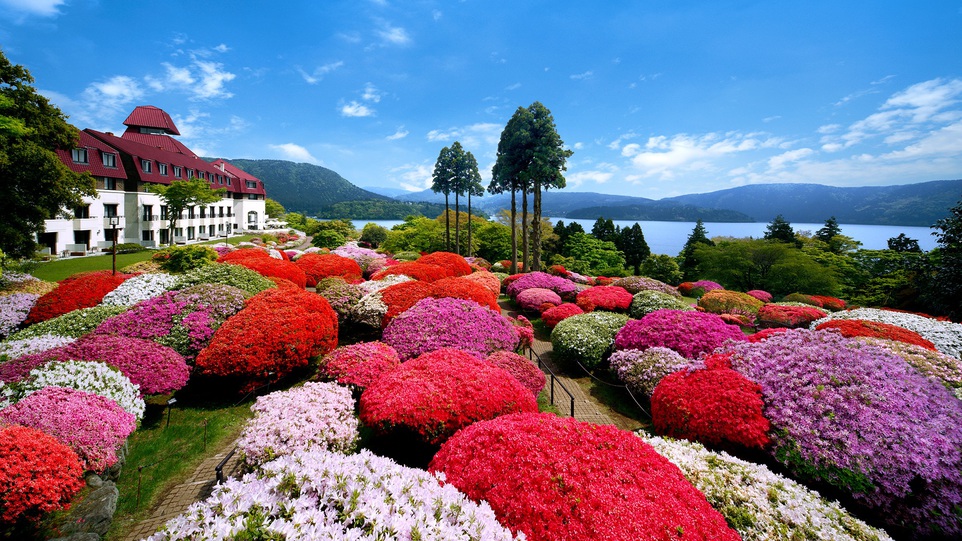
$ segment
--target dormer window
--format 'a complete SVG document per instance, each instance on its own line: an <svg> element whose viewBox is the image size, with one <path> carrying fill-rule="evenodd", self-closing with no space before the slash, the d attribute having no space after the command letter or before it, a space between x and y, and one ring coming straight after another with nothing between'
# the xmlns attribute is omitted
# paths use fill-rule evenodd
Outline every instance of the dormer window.
<svg viewBox="0 0 962 541"><path fill-rule="evenodd" d="M151 173L152 169L151 161L150 160L142 159L141 162L142 167L142 171L145 173Z"/></svg>
<svg viewBox="0 0 962 541"><path fill-rule="evenodd" d="M166 176L168 173L168 165L164 163L158 163L158 171L160 175Z"/></svg>
<svg viewBox="0 0 962 541"><path fill-rule="evenodd" d="M90 162L88 162L88 152L86 148L77 148L72 150L72 159L74 163L86 164Z"/></svg>
<svg viewBox="0 0 962 541"><path fill-rule="evenodd" d="M181 178L182 176L182 167L180 166L173 166L173 173L175 178Z"/></svg>
<svg viewBox="0 0 962 541"><path fill-rule="evenodd" d="M246 184L247 188L254 189L258 188L257 187L257 182L255 181L246 181Z"/></svg>
<svg viewBox="0 0 962 541"><path fill-rule="evenodd" d="M194 174L194 171L191 169L187 169L187 177L188 179L193 178Z"/></svg>
<svg viewBox="0 0 962 541"><path fill-rule="evenodd" d="M116 162L116 154L103 152L102 155L102 162L104 167L115 168L117 167Z"/></svg>

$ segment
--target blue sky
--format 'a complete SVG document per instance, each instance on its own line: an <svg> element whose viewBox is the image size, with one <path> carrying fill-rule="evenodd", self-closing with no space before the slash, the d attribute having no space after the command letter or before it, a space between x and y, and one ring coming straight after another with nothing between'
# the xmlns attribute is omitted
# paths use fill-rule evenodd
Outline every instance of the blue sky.
<svg viewBox="0 0 962 541"><path fill-rule="evenodd" d="M607 2L467 0L457 2L369 0L272 2L81 0L0 0L0 46L11 61L29 68L39 90L63 110L77 127L120 132L124 118L137 105L155 105L170 113L183 135L180 140L202 155L230 158L288 159L327 166L357 185L425 189L439 150L457 140L477 157L483 179L488 180L501 130L516 108L539 100L552 111L562 140L574 151L566 173L568 189L659 198L757 183L810 182L839 186L902 184L962 177L962 1L627 1Z"/></svg>

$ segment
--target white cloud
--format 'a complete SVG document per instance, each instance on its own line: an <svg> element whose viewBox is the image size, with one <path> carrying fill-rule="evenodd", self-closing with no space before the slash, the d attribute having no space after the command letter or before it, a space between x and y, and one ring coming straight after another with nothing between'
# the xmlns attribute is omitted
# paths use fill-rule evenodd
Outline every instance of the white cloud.
<svg viewBox="0 0 962 541"><path fill-rule="evenodd" d="M608 149L616 150L620 148L622 141L633 139L638 137L638 134L633 132L629 132L619 136L608 144Z"/></svg>
<svg viewBox="0 0 962 541"><path fill-rule="evenodd" d="M581 80L588 79L592 77L593 77L593 71L589 70L579 74L573 74L569 76L573 80Z"/></svg>
<svg viewBox="0 0 962 541"><path fill-rule="evenodd" d="M511 91L516 90L522 87L522 85L520 82L516 82L506 87L505 90Z"/></svg>
<svg viewBox="0 0 962 541"><path fill-rule="evenodd" d="M315 68L310 74L298 66L297 70L308 84L315 84L321 81L324 76L338 69L344 65L344 61L335 61Z"/></svg>
<svg viewBox="0 0 962 541"><path fill-rule="evenodd" d="M367 83L363 91L362 96L363 100L372 102L377 103L381 101L382 95L374 85L370 83Z"/></svg>
<svg viewBox="0 0 962 541"><path fill-rule="evenodd" d="M320 162L304 147L293 143L284 143L286 144L273 145L275 144L268 145L269 148L275 151L285 158L297 162L304 162L316 164Z"/></svg>
<svg viewBox="0 0 962 541"><path fill-rule="evenodd" d="M580 142L576 142L572 147L573 150L581 150L585 147L584 143Z"/></svg>
<svg viewBox="0 0 962 541"><path fill-rule="evenodd" d="M224 53L229 51L231 49L225 44L221 43L213 48L213 50L220 53Z"/></svg>
<svg viewBox="0 0 962 541"><path fill-rule="evenodd" d="M470 151L477 157L497 146L503 128L501 124L487 123L477 123L466 126L450 128L446 130L431 130L427 135L428 141L435 142L451 143L458 140L466 150Z"/></svg>
<svg viewBox="0 0 962 541"><path fill-rule="evenodd" d="M166 82L171 85L191 85L196 81L191 75L190 68L177 67L165 62L161 64L166 68Z"/></svg>
<svg viewBox="0 0 962 541"><path fill-rule="evenodd" d="M15 11L30 15L34 15L46 17L56 16L60 14L58 8L66 3L64 0L0 0L0 4L7 6Z"/></svg>
<svg viewBox="0 0 962 541"><path fill-rule="evenodd" d="M342 116L347 117L368 117L374 115L374 110L356 101L352 101L341 106L340 111Z"/></svg>
<svg viewBox="0 0 962 541"><path fill-rule="evenodd" d="M83 101L90 106L105 109L110 112L120 111L132 103L141 99L145 93L136 79L126 76L115 76L105 81L91 84L83 92Z"/></svg>
<svg viewBox="0 0 962 541"><path fill-rule="evenodd" d="M785 152L779 155L769 158L768 163L769 170L778 170L782 169L788 164L799 161L812 155L816 152L809 148L802 148Z"/></svg>
<svg viewBox="0 0 962 541"><path fill-rule="evenodd" d="M569 173L565 175L566 182L569 187L580 187L586 182L592 182L598 184L603 184L610 180L619 169L617 166L609 163L599 163L595 169Z"/></svg>
<svg viewBox="0 0 962 541"><path fill-rule="evenodd" d="M439 10L436 9L432 11L432 17L434 21L438 21L443 17L443 13Z"/></svg>
<svg viewBox="0 0 962 541"><path fill-rule="evenodd" d="M390 172L389 178L406 190L414 192L421 191L430 188L433 182L432 178L433 172L433 165L412 163L393 168Z"/></svg>
<svg viewBox="0 0 962 541"><path fill-rule="evenodd" d="M409 131L405 130L403 125L397 128L395 133L391 135L386 137L387 140L392 141L402 139L409 135Z"/></svg>
<svg viewBox="0 0 962 541"><path fill-rule="evenodd" d="M639 174L645 177L656 177L662 180L671 180L683 172L708 172L717 171L722 168L722 161L736 154L766 148L778 147L780 140L761 134L745 134L731 132L726 134L712 133L700 135L679 134L671 136L658 136L649 138L644 147L634 143L625 146L622 150L622 155L629 157L632 165L637 169Z"/></svg>
<svg viewBox="0 0 962 541"><path fill-rule="evenodd" d="M199 71L200 84L192 87L195 99L229 98L234 95L225 89L224 85L234 79L237 75L223 70L222 64L214 62L202 61L195 61L194 64Z"/></svg>
<svg viewBox="0 0 962 541"><path fill-rule="evenodd" d="M382 22L379 29L375 31L376 35L381 39L382 44L386 44L402 46L407 45L412 41L410 36L404 28L393 26L386 22Z"/></svg>

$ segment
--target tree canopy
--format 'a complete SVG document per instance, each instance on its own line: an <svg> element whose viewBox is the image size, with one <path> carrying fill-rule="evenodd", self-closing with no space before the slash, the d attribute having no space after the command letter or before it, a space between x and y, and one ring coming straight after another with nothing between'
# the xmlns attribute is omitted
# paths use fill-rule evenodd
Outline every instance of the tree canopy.
<svg viewBox="0 0 962 541"><path fill-rule="evenodd" d="M939 220L933 225L934 233L938 242L936 254L935 275L933 281L933 287L928 288L927 294L931 304L950 317L954 321L962 321L962 200L951 208L949 217Z"/></svg>
<svg viewBox="0 0 962 541"><path fill-rule="evenodd" d="M799 245L793 229L788 221L779 213L768 225L763 238L766 240L771 240Z"/></svg>
<svg viewBox="0 0 962 541"><path fill-rule="evenodd" d="M226 188L211 189L208 182L198 177L189 179L172 181L169 185L155 184L149 185L149 190L159 195L162 200L167 204L168 210L170 238L172 244L173 237L177 222L182 212L193 206L206 205L220 201L226 194Z"/></svg>

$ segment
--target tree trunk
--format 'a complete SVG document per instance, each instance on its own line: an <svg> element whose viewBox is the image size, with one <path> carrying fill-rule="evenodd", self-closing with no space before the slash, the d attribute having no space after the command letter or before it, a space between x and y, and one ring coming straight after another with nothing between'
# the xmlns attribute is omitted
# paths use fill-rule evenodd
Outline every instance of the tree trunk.
<svg viewBox="0 0 962 541"><path fill-rule="evenodd" d="M516 191L512 189L511 196L511 257L510 274L517 274L517 233L516 210Z"/></svg>
<svg viewBox="0 0 962 541"><path fill-rule="evenodd" d="M455 192L456 219L455 222L455 253L460 255L461 251L460 238L460 220L459 193Z"/></svg>
<svg viewBox="0 0 962 541"><path fill-rule="evenodd" d="M445 224L446 228L445 243L445 250L450 252L450 231L449 208L449 193L445 191Z"/></svg>
<svg viewBox="0 0 962 541"><path fill-rule="evenodd" d="M533 203L532 232L532 262L531 269L533 272L541 270L541 185L540 181L536 179L534 183Z"/></svg>
<svg viewBox="0 0 962 541"><path fill-rule="evenodd" d="M522 260L522 272L526 272L530 271L528 262L529 244L529 236L527 220L528 213L527 202L527 191L524 187L522 190Z"/></svg>
<svg viewBox="0 0 962 541"><path fill-rule="evenodd" d="M471 193L470 188L467 195L468 197L468 216L467 239L467 256L470 257L472 256L472 214L471 197Z"/></svg>

